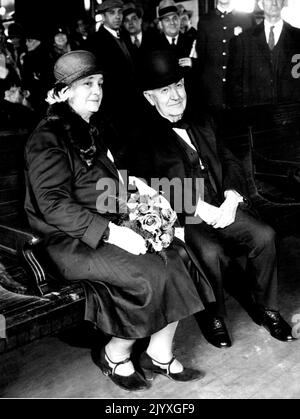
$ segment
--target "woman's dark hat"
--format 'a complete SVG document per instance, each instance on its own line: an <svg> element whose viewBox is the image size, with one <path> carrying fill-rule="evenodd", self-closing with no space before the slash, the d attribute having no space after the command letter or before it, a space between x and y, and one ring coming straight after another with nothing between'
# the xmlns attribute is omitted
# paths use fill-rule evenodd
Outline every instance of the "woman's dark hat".
<svg viewBox="0 0 300 419"><path fill-rule="evenodd" d="M55 85L62 83L66 85L69 85L74 82L85 77L96 74L102 74L104 73L99 64L95 56L91 52L83 50L75 50L67 53L60 57L55 64L54 69L54 74L56 81Z"/></svg>
<svg viewBox="0 0 300 419"><path fill-rule="evenodd" d="M160 50L158 51L154 51L148 54L145 58L139 72L139 81L140 87L142 91L151 90L165 87L180 80L184 77L183 71L178 62L178 58L172 51L166 50Z"/></svg>

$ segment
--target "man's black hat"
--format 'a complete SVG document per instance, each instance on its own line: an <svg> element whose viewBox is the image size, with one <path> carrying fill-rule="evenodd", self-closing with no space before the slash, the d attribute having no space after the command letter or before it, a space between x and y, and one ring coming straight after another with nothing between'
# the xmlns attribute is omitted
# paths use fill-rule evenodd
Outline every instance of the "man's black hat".
<svg viewBox="0 0 300 419"><path fill-rule="evenodd" d="M164 87L177 82L183 78L183 70L179 65L177 56L171 51L167 50L158 50L150 53L143 59L143 63L140 69L139 79L140 87L142 91L151 90Z"/></svg>

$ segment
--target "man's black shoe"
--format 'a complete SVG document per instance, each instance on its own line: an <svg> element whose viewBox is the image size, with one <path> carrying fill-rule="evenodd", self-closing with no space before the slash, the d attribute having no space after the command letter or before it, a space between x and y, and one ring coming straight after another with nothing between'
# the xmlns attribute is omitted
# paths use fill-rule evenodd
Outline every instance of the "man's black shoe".
<svg viewBox="0 0 300 419"><path fill-rule="evenodd" d="M278 311L276 311L265 309L260 313L260 319L256 322L260 325L264 326L275 339L285 342L290 342L294 340L292 333L292 329L288 323L283 319Z"/></svg>
<svg viewBox="0 0 300 419"><path fill-rule="evenodd" d="M203 335L209 343L218 348L224 349L232 346L232 344L225 322L222 317L215 317L207 315L196 318Z"/></svg>

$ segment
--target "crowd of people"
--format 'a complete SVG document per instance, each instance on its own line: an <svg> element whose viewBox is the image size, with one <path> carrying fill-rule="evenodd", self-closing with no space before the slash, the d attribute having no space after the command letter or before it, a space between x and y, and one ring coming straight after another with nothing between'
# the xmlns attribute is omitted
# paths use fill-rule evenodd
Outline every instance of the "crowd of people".
<svg viewBox="0 0 300 419"><path fill-rule="evenodd" d="M97 32L83 20L78 20L74 36L61 27L54 31L52 47L48 50L32 27L22 39L19 25L9 27L10 45L3 39L1 52L5 57L7 66L2 66L3 100L12 102L13 89L18 90L18 104L41 114L46 98L49 106L43 119L30 137L25 150L27 189L25 207L31 227L44 237L45 248L61 275L68 280L82 281L86 290L86 317L111 338L105 346L94 349L93 358L103 373L121 388L133 391L147 389L154 374L162 374L173 380L186 382L203 378L203 371L185 367L172 354L172 344L178 322L187 316L194 315L206 339L217 348L229 348L233 343L226 325L224 285L239 256L244 256L247 275L240 275L237 287L241 290L244 306L254 321L265 327L276 340L293 342L291 327L281 316L278 307L276 239L274 230L258 217L252 206L240 162L217 139L211 121L203 111L259 104L295 101L300 97L300 79L293 77L294 56L300 43L300 32L280 19L284 0L258 0L266 17L259 25L251 15L235 13L229 0L219 0L216 10L200 18L197 31L191 27L191 12L177 6L172 0L163 0L159 3L156 29L143 30L143 10L133 3L123 4L122 0L104 0L98 9L104 19ZM127 196L128 186L142 194L157 195L150 181L154 179L178 180L183 188L161 198L165 210L175 209L178 219L174 241L166 250L167 264L158 254L148 252L145 239L137 232L122 224L116 207L99 198L106 190L99 180L110 179L117 196ZM148 345L137 361L133 355L135 340L148 338ZM197 203L195 207L177 207L179 194ZM202 193L197 188L197 179L204 180ZM123 170L130 175L128 185Z"/></svg>

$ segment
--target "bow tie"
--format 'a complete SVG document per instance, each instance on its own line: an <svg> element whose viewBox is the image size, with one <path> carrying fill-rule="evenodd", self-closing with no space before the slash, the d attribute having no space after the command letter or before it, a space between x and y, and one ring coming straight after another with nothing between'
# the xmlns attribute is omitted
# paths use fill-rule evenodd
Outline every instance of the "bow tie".
<svg viewBox="0 0 300 419"><path fill-rule="evenodd" d="M180 120L174 123L171 123L172 128L175 128L187 130L189 128L189 124L183 119Z"/></svg>

